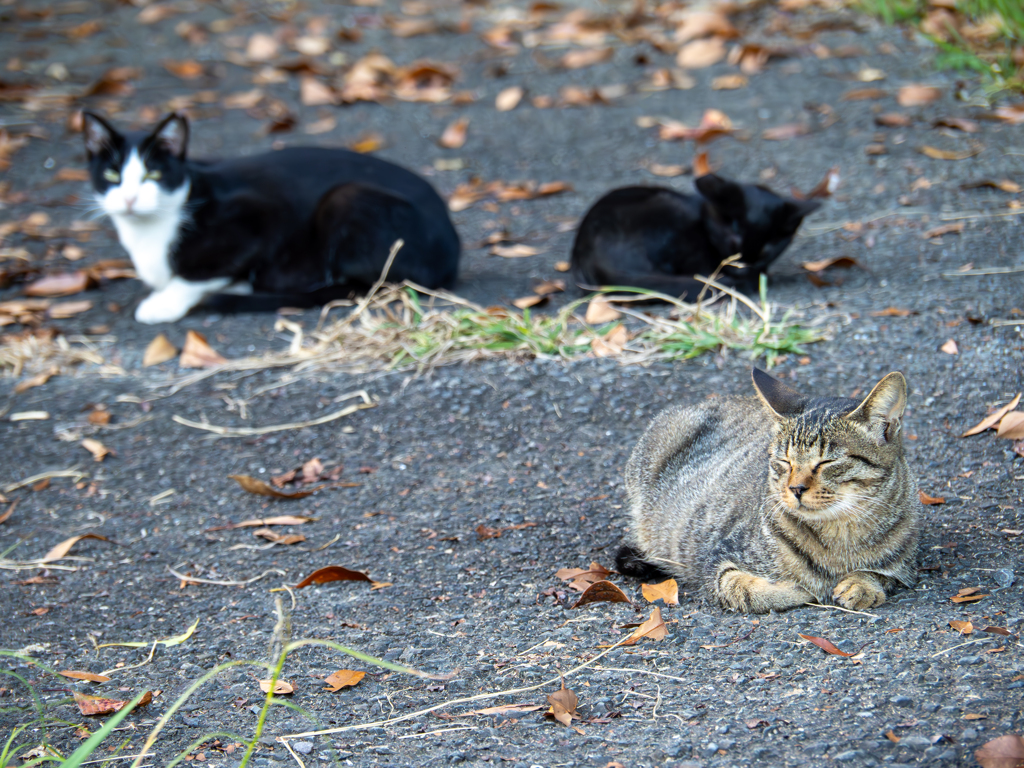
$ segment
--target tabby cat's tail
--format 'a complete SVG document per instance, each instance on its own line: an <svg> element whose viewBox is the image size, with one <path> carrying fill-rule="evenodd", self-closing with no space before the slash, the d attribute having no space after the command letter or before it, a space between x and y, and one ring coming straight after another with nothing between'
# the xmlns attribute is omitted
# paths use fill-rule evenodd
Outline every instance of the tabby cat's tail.
<svg viewBox="0 0 1024 768"><path fill-rule="evenodd" d="M616 568L620 573L646 581L657 579L665 579L672 577L670 573L664 570L657 565L645 559L642 551L630 544L622 544L616 556Z"/></svg>

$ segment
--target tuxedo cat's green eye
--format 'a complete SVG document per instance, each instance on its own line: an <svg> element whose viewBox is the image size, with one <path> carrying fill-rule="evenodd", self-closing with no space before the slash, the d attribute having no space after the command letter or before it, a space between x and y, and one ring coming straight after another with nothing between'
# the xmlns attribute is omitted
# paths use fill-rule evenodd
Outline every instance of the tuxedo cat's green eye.
<svg viewBox="0 0 1024 768"><path fill-rule="evenodd" d="M157 181L161 179L162 173L158 170L153 170L146 173L144 178L148 180L152 180Z"/></svg>
<svg viewBox="0 0 1024 768"><path fill-rule="evenodd" d="M103 177L104 179L113 183L116 183L120 181L120 173L112 169L106 169L103 173Z"/></svg>

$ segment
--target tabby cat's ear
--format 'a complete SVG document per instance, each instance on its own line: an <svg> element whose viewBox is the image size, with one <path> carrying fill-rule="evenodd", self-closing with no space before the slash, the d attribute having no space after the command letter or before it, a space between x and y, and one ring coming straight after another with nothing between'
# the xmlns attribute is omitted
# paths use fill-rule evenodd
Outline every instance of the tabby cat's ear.
<svg viewBox="0 0 1024 768"><path fill-rule="evenodd" d="M117 132L101 117L90 112L82 112L83 132L87 153L91 156L98 154L106 148L112 148L114 144L114 137Z"/></svg>
<svg viewBox="0 0 1024 768"><path fill-rule="evenodd" d="M901 423L907 400L907 383L901 372L892 372L884 377L872 390L856 409L845 416L846 419L863 424L879 445L891 442L899 435Z"/></svg>
<svg viewBox="0 0 1024 768"><path fill-rule="evenodd" d="M777 418L782 418L799 413L803 410L806 400L800 393L779 381L765 372L755 367L752 371L752 378L755 390L759 398L769 411Z"/></svg>
<svg viewBox="0 0 1024 768"><path fill-rule="evenodd" d="M180 159L184 159L186 153L189 134L188 120L182 113L170 113L157 127L152 134L152 139L159 143L171 154Z"/></svg>
<svg viewBox="0 0 1024 768"><path fill-rule="evenodd" d="M694 183L701 195L722 212L735 219L744 220L746 212L746 203L743 189L741 185L735 182L724 179L714 174L707 174L697 178Z"/></svg>

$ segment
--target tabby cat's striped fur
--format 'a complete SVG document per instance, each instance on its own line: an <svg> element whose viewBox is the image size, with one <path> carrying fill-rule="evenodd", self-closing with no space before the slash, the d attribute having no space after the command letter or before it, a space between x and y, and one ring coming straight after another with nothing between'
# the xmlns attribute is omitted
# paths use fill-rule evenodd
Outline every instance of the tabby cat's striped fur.
<svg viewBox="0 0 1024 768"><path fill-rule="evenodd" d="M752 377L758 397L719 397L691 407L671 407L658 416L635 447L626 469L626 486L632 513L631 535L617 556L619 571L644 578L669 573L700 589L704 596L727 609L760 613L831 599L849 609L877 607L898 585L913 585L921 502L904 455L900 427L906 402L906 381L898 371L885 376L863 401L832 397L807 398L756 368Z"/></svg>

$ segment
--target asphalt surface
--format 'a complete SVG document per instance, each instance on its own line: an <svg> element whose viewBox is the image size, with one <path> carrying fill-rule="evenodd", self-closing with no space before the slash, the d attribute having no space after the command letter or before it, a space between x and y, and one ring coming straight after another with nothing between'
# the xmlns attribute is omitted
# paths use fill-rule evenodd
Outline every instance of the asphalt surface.
<svg viewBox="0 0 1024 768"><path fill-rule="evenodd" d="M142 352L159 330L180 346L188 329L200 330L226 358L286 348L291 335L273 332L274 317L194 314L172 327L140 326L131 318L142 284L121 279L74 297L93 300L91 311L43 325L90 336L110 367L86 366L18 394L13 387L33 371L4 379L3 487L43 472L75 469L84 475L4 492L17 506L0 528L7 559L30 561L71 536L92 532L110 540L81 540L58 568L2 571L0 648L23 649L53 670L109 671L110 683L79 683L11 662L62 721L99 727L71 704L70 691L126 699L145 688L160 692L118 735L133 755L159 716L203 673L226 661L267 661L274 633L276 597L290 607L291 638L322 638L442 677L432 681L381 670L322 646L295 651L283 671L298 710L274 707L254 759L260 768L295 763L277 737L329 728L352 729L290 740L304 764L396 765L625 766L974 765L973 751L994 737L1023 732L1024 664L1020 649L1024 579L1024 462L1007 439L958 435L1024 387L1024 272L977 274L977 270L1024 268L1020 196L968 181L1024 181L1019 127L978 119L975 134L931 125L941 117L976 118L984 111L979 84L932 70L928 43L843 11L815 9L789 15L767 5L733 17L744 38L791 45L792 56L772 60L740 90L712 90L711 78L738 71L727 63L692 71L692 90L639 91L673 57L645 43L615 40L612 59L577 71L545 66L564 49L497 51L478 36L510 13L507 6L438 6L444 33L397 39L384 22L399 6L275 5L193 46L174 31L183 20L206 26L229 15L225 5L196 4L151 25L140 25L138 7L88 2L59 7L83 12L45 16L43 3L0 7L4 56L23 62L2 79L45 86L51 101L2 103L0 113L11 134L38 133L10 156L3 220L19 222L42 210L58 228L87 216L84 184L56 181L59 169L84 167L80 138L64 127L71 108L119 106L121 122L142 122L175 98L215 91L194 107L194 155L268 150L273 142L344 145L373 130L384 136L383 156L424 172L446 196L469 179L569 181L575 190L548 198L470 207L452 216L466 246L458 294L487 305L524 295L568 256L572 226L605 189L629 183L663 183L687 190L691 177L658 178L646 166L691 162L693 142L662 142L636 118L663 115L695 126L706 108L722 109L744 133L708 144L709 160L722 175L807 191L838 164L843 182L771 272L771 301L829 329L830 339L780 363L775 373L806 393L863 394L889 370L903 370L912 390L906 423L908 457L922 489L946 503L927 507L917 585L865 616L812 607L763 617L729 615L683 594L679 606L662 607L668 637L615 650L575 672L651 613L637 583L612 576L636 603L567 608L576 598L554 572L596 561L610 567L625 524L621 470L648 418L665 405L749 390L750 360L734 353L641 368L606 360L489 362L435 370L431 375L258 372L215 376L171 394L175 363L142 369ZM457 89L477 94L472 104L362 103L343 107L301 106L295 76L264 88L295 112L296 129L266 136L267 115L219 107L222 96L251 89L254 69L230 63L224 37L274 31L289 12L299 33L314 16L365 32L358 43L331 43L352 61L376 48L402 65L423 58L458 64ZM263 672L243 665L223 672L195 692L164 728L147 763L165 765L186 749L190 760L233 767L242 753L227 736L194 741L213 731L253 734ZM124 255L104 223L88 240L10 234L3 247L28 249L32 263L51 273ZM244 493L227 475L273 476L316 457L345 484L284 502ZM173 415L230 427L307 421L345 407L337 398L365 388L377 405L328 424L245 438L217 438L172 420ZM560 675L579 698L579 717L569 728L543 716L557 685L414 714L447 701L534 685ZM632 90L609 104L539 110L529 97L617 83ZM132 94L61 101L61 89L80 91L113 66L143 66ZM315 521L274 530L305 535L304 543L273 546L232 522L283 514L310 515ZM32 718L27 690L8 676L0 689L0 734ZM271 593L328 564L359 569L387 587L347 581ZM489 255L481 240L502 227L541 253L516 260ZM892 94L909 82L937 85L943 95L925 106L899 107ZM841 256L860 266L825 272L826 286L811 283L801 262ZM95 645L177 636L199 619L190 639L155 651ZM444 150L435 140L460 115L471 118L464 147ZM161 60L201 60L209 74L190 82L171 75ZM345 668L369 673L355 687L325 693L323 677ZM511 113L494 110L496 93L514 84L527 88L526 100ZM762 139L763 129L805 121L811 132L784 142ZM81 741L74 728L52 725L47 738L65 754ZM911 116L906 128L877 127L874 109ZM541 710L460 716L483 707L516 702ZM978 155L959 161L934 160L918 151L924 146ZM857 56L819 58L815 44L859 47ZM79 443L89 436L116 452L97 463ZM826 654L799 635L827 638L852 657ZM878 100L842 100L843 94L866 86L885 89ZM61 32L98 18L103 29L79 39ZM255 581L245 586L184 583L168 569L210 581ZM332 115L336 129L306 136L303 127ZM10 413L48 411L49 420L10 422ZM87 421L99 403L113 416L106 427ZM985 598L958 604L949 599L974 586ZM934 227L958 223L963 232L924 237ZM73 265L62 256L69 241L85 252ZM44 74L55 61L65 65L67 81ZM865 67L882 70L885 80L860 82ZM438 171L435 162L457 158L462 170ZM948 623L967 620L977 629L963 636ZM312 328L317 312L289 318ZM356 727L409 715L388 727ZM891 306L910 315L874 316Z"/></svg>

